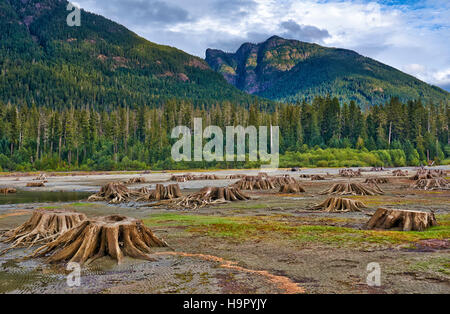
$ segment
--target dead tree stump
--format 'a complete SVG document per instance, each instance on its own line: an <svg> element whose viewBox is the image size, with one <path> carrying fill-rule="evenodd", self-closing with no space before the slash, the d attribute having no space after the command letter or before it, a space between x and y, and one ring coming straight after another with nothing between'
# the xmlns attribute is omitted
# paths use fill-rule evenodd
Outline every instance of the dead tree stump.
<svg viewBox="0 0 450 314"><path fill-rule="evenodd" d="M371 177L373 178L367 178L364 183L369 184L384 184L389 183L389 179L387 178L375 177Z"/></svg>
<svg viewBox="0 0 450 314"><path fill-rule="evenodd" d="M0 188L0 194L12 194L17 193L17 190L14 188Z"/></svg>
<svg viewBox="0 0 450 314"><path fill-rule="evenodd" d="M397 170L395 170L392 172L393 176L406 176L408 175L408 171L403 171L399 169Z"/></svg>
<svg viewBox="0 0 450 314"><path fill-rule="evenodd" d="M427 190L446 190L450 189L450 184L446 179L442 178L435 178L431 179L420 179L415 182L412 186L412 188L416 189Z"/></svg>
<svg viewBox="0 0 450 314"><path fill-rule="evenodd" d="M297 182L294 183L286 184L281 185L279 192L282 193L296 193L305 192L305 189Z"/></svg>
<svg viewBox="0 0 450 314"><path fill-rule="evenodd" d="M275 186L271 180L267 178L257 177L246 177L233 184L233 188L234 187L240 190L266 190L273 189L276 187Z"/></svg>
<svg viewBox="0 0 450 314"><path fill-rule="evenodd" d="M123 183L117 182L111 182L101 188L99 192L89 197L88 200L93 202L102 201L106 201L112 204L118 204L124 202L129 201L135 192L130 191Z"/></svg>
<svg viewBox="0 0 450 314"><path fill-rule="evenodd" d="M364 208L368 208L365 204L359 201L354 200L345 198L330 197L323 202L313 207L312 210L321 210L325 212L360 212Z"/></svg>
<svg viewBox="0 0 450 314"><path fill-rule="evenodd" d="M123 183L125 184L129 184L129 185L133 184L137 184L146 183L146 181L144 177L133 177L135 178L131 178L127 181Z"/></svg>
<svg viewBox="0 0 450 314"><path fill-rule="evenodd" d="M141 259L152 260L147 254L151 253L150 247L166 247L167 243L163 240L157 238L149 228L145 226L141 220L118 215L114 215L90 219L85 221L77 227L65 233L53 241L37 249L30 257L48 257L48 262L53 263L66 261L75 262L82 264L88 264L104 256L110 256L120 264L124 256Z"/></svg>
<svg viewBox="0 0 450 314"><path fill-rule="evenodd" d="M79 225L82 221L86 220L86 215L79 213L70 211L52 210L35 210L28 221L16 228L8 231L2 234L2 242L11 243L11 246L0 253L0 255L5 253L10 250L17 247L30 247L34 245L52 241L65 232Z"/></svg>
<svg viewBox="0 0 450 314"><path fill-rule="evenodd" d="M180 209L184 209L184 208L193 210L207 206L226 203L232 201L241 201L248 200L251 198L245 194L237 188L233 187L206 187L199 191L199 192L188 195L178 200L174 200L165 202L164 201L157 204L153 204L150 206L167 206L171 208Z"/></svg>
<svg viewBox="0 0 450 314"><path fill-rule="evenodd" d="M380 195L384 193L380 190L374 188L357 183L336 183L338 184L334 184L331 188L320 193L322 195L326 194L347 195Z"/></svg>
<svg viewBox="0 0 450 314"><path fill-rule="evenodd" d="M436 219L434 213L430 213L419 211L414 211L394 209L389 209L379 208L367 223L365 228L370 229L397 230L404 231L423 231L429 227L437 225Z"/></svg>
<svg viewBox="0 0 450 314"><path fill-rule="evenodd" d="M26 186L27 187L43 187L45 186L44 182L29 182L31 183L27 183Z"/></svg>
<svg viewBox="0 0 450 314"><path fill-rule="evenodd" d="M161 184L157 184L155 190L151 191L149 191L146 189L141 189L140 192L144 194L146 194L145 195L137 199L137 201L152 201L167 200L179 198L183 195L182 194L180 188L178 184L173 184L166 186L165 186Z"/></svg>

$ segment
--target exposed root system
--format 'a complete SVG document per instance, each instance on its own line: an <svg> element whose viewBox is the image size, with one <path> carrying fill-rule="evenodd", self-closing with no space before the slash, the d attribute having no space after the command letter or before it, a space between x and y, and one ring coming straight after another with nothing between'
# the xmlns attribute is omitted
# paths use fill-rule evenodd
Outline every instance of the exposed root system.
<svg viewBox="0 0 450 314"><path fill-rule="evenodd" d="M384 184L389 183L389 179L387 178L374 177L372 178L367 178L365 181L365 183L370 184L376 184L374 185L380 184Z"/></svg>
<svg viewBox="0 0 450 314"><path fill-rule="evenodd" d="M393 176L406 176L408 175L408 171L403 171L399 169L397 170L395 170L392 172Z"/></svg>
<svg viewBox="0 0 450 314"><path fill-rule="evenodd" d="M419 211L414 211L394 209L389 209L379 208L371 218L366 225L367 230L368 229L401 230L402 231L422 231L429 227L437 225L436 219L434 213L430 213Z"/></svg>
<svg viewBox="0 0 450 314"><path fill-rule="evenodd" d="M191 181L196 180L215 180L220 179L215 175L208 175L210 174L204 175L196 175L187 174L183 175L173 175L170 179L170 181L183 182Z"/></svg>
<svg viewBox="0 0 450 314"><path fill-rule="evenodd" d="M364 203L355 200L344 198L330 197L320 204L313 207L312 210L321 210L325 212L360 212L362 209L368 207Z"/></svg>
<svg viewBox="0 0 450 314"><path fill-rule="evenodd" d="M234 187L241 190L266 190L273 189L276 187L275 186L270 179L257 176L256 177L248 176L244 178L233 184L233 188Z"/></svg>
<svg viewBox="0 0 450 314"><path fill-rule="evenodd" d="M129 184L129 185L133 184L137 184L146 183L146 181L144 177L133 177L135 178L131 178L127 181L123 183L125 184Z"/></svg>
<svg viewBox="0 0 450 314"><path fill-rule="evenodd" d="M293 183L292 183L281 185L279 192L282 193L296 193L305 192L305 189L297 182Z"/></svg>
<svg viewBox="0 0 450 314"><path fill-rule="evenodd" d="M446 173L442 170L434 169L429 170L425 169L419 169L416 174L409 179L413 180L432 179L441 177L445 177Z"/></svg>
<svg viewBox="0 0 450 314"><path fill-rule="evenodd" d="M124 202L130 201L132 196L138 194L130 190L122 183L118 182L111 182L101 188L100 192L90 196L87 201L97 202L98 201L105 201L111 204L118 204Z"/></svg>
<svg viewBox="0 0 450 314"><path fill-rule="evenodd" d="M232 201L248 200L251 198L246 195L241 191L234 187L206 187L196 193L191 194L180 199L151 205L152 206L167 206L171 208L182 209L196 209L211 205L220 204L226 203Z"/></svg>
<svg viewBox="0 0 450 314"><path fill-rule="evenodd" d="M363 184L355 183L336 183L338 184L334 184L331 188L320 193L322 195L326 194L345 195L379 195L384 193L380 190L376 189L372 187L361 185Z"/></svg>
<svg viewBox="0 0 450 314"><path fill-rule="evenodd" d="M14 188L0 188L0 194L12 194L17 193L17 190Z"/></svg>
<svg viewBox="0 0 450 314"><path fill-rule="evenodd" d="M88 264L104 256L109 256L121 263L124 256L141 259L152 260L147 254L151 253L151 247L166 247L167 243L163 240L158 239L149 228L145 226L141 220L118 215L114 215L86 220L77 227L70 230L59 237L55 240L37 249L30 257L48 257L48 262L52 263L68 261L83 264Z"/></svg>
<svg viewBox="0 0 450 314"><path fill-rule="evenodd" d="M416 189L427 190L446 190L450 189L450 182L443 178L434 178L432 179L420 179L415 182L412 186L412 187Z"/></svg>
<svg viewBox="0 0 450 314"><path fill-rule="evenodd" d="M350 169L342 169L340 170L339 171L339 175L343 177L359 177L363 174L361 174L361 169L358 169L357 171Z"/></svg>
<svg viewBox="0 0 450 314"><path fill-rule="evenodd" d="M47 182L47 178L45 174L40 174L39 176L34 178L33 180L36 181L43 181Z"/></svg>
<svg viewBox="0 0 450 314"><path fill-rule="evenodd" d="M16 228L5 232L2 236L2 242L11 243L10 247L0 253L0 255L14 248L21 247L30 247L34 245L52 241L65 232L77 226L86 219L86 215L76 212L52 210L35 210L28 221Z"/></svg>
<svg viewBox="0 0 450 314"><path fill-rule="evenodd" d="M155 190L149 190L145 188L144 188L138 191L143 194L145 194L144 195L138 198L137 201L152 201L167 200L179 198L183 195L182 194L180 188L178 184L173 184L166 186L165 186L161 184L157 184Z"/></svg>

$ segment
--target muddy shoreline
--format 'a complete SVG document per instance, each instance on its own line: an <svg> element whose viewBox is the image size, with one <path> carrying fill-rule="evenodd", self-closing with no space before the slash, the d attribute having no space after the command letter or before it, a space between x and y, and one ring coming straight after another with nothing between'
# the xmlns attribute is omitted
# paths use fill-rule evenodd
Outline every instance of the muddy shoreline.
<svg viewBox="0 0 450 314"><path fill-rule="evenodd" d="M65 208L82 212L89 216L120 214L141 219L159 236L165 239L173 249L154 249L155 262L128 259L120 266L107 257L82 270L81 287L67 287L64 265L48 265L42 259L19 261L27 252L23 250L16 250L0 257L0 293L250 293L411 293L450 293L450 248L448 242L450 235L450 191L418 191L410 189L408 178L391 176L392 169L380 172L363 172L363 177L350 179L360 183L368 176L390 177L391 182L382 186L386 194L378 196L351 197L365 202L368 208L362 212L340 214L313 212L308 208L324 200L327 196L318 194L332 184L350 180L337 176L338 169L303 169L299 172L281 170L269 175L288 174L300 180L307 192L296 195L281 195L276 190L248 192L253 200L208 207L193 211L185 211L146 207L136 203L113 205L87 202L83 199L65 202L20 203L0 205L0 229L12 228L28 219L32 210L38 208ZM0 186L10 186L22 191L53 191L94 193L105 183L143 176L148 183L131 186L135 189L144 186L152 188L157 183L168 184L171 173L114 173L89 175L49 176L45 188L24 188L26 182L31 182L34 177L0 176ZM379 206L402 209L434 210L441 225L436 231L421 234L394 232L381 233L363 231L362 226ZM256 174L261 170L225 170L203 172L219 176L221 180L191 181L180 183L183 195L207 186L225 186L237 180L224 179L229 174ZM368 287L366 265L371 262L379 262L382 272L382 286ZM329 174L326 181L313 181L299 176L304 174ZM289 286L291 290L270 279L277 278ZM299 289L293 292L294 285ZM442 167L448 171L450 167Z"/></svg>

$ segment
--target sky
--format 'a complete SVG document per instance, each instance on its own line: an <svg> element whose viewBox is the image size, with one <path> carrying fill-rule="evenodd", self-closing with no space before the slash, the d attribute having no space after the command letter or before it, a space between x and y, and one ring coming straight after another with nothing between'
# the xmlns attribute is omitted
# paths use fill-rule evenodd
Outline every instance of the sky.
<svg viewBox="0 0 450 314"><path fill-rule="evenodd" d="M324 46L350 49L399 69L431 84L439 86L450 91L450 0L379 0L375 1L361 0L110 0L106 1L90 0L77 0L76 3L84 9L104 16L121 24L150 41L179 48L189 53L204 58L206 49L211 48L234 52L245 42L259 43L274 35L320 44Z"/></svg>

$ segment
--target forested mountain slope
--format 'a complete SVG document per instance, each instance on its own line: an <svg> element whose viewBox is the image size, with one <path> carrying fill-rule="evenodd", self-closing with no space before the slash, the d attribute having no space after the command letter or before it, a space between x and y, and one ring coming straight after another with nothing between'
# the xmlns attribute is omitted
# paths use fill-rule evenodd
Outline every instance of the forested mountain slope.
<svg viewBox="0 0 450 314"><path fill-rule="evenodd" d="M124 27L101 16L81 11L81 27L67 25L66 19L69 13L66 0L0 0L0 101L21 105L45 105L56 107L89 105L98 106L116 105L131 106L146 104L162 104L168 99L176 98L189 100L197 104L211 104L226 100L246 104L253 101L255 97L247 95L227 83L220 74L213 71L204 60L174 48L155 44L138 36Z"/></svg>
<svg viewBox="0 0 450 314"><path fill-rule="evenodd" d="M418 99L437 102L450 99L449 93L437 87L429 85L411 76L389 66L372 59L363 56L351 50L328 48L295 40L289 40L274 36L259 44L244 43L236 53L228 53L218 50L208 49L206 53L206 60L212 68L220 73L232 84L244 91L272 99L285 101L310 100L319 95L324 96L329 94L341 101L348 102L352 100L363 106L384 103L392 97L397 97L403 101Z"/></svg>

